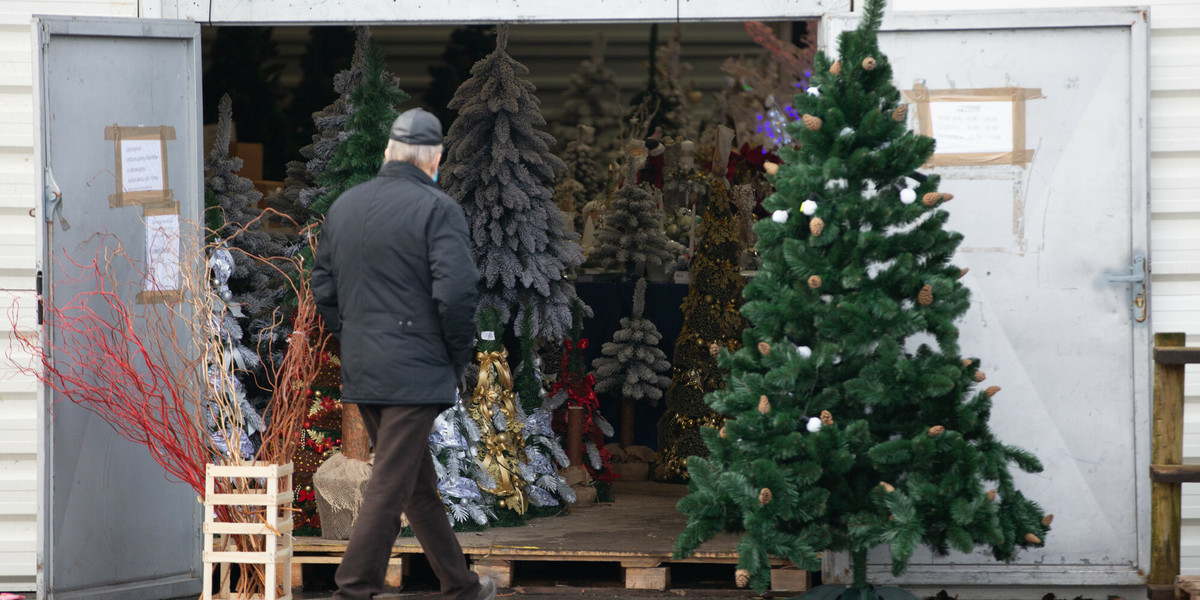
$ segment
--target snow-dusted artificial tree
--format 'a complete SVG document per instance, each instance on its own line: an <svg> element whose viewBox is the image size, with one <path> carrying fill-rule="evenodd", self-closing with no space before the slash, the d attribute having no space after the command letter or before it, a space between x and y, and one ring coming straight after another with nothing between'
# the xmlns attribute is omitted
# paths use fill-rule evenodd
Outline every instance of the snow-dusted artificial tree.
<svg viewBox="0 0 1200 600"><path fill-rule="evenodd" d="M289 288L286 278L288 261L271 262L272 258L286 256L289 252L286 239L281 235L268 233L262 229L262 210L256 206L263 195L255 189L252 181L239 175L243 160L229 155L232 123L232 100L225 94L218 105L218 127L215 143L205 162L206 199L212 204L207 209L206 222L211 230L209 237L226 251L217 260L229 259L232 267L228 273L223 273L222 296L228 294L229 317L236 318L238 339L255 351L234 354L244 357L234 363L242 378L252 383L256 376L263 376L259 356L270 356L273 341L278 337L274 329L276 319L275 309ZM258 387L239 384L242 390L257 391ZM266 401L266 397L258 398L251 392L252 400Z"/></svg>
<svg viewBox="0 0 1200 600"><path fill-rule="evenodd" d="M499 309L502 321L509 329L526 314L530 314L536 338L562 339L571 327L570 305L577 297L573 284L563 276L584 261L576 236L565 229L563 216L553 201L554 174L566 166L548 150L554 137L537 129L545 125L532 84L520 78L529 71L506 52L508 29L503 25L498 29L496 50L471 68L471 77L458 90L449 107L459 111L459 117L450 128L445 140L447 161L440 171L444 190L462 204L469 225L474 257L481 275L479 313L491 308Z"/></svg>
<svg viewBox="0 0 1200 600"><path fill-rule="evenodd" d="M595 129L587 125L580 125L564 139L570 140L559 156L566 165L565 175L582 185L582 192L575 202L580 207L603 196L606 182L607 163L601 159L594 144Z"/></svg>
<svg viewBox="0 0 1200 600"><path fill-rule="evenodd" d="M253 456L255 449L250 436L262 430L264 425L260 416L247 399L244 386L238 377L238 372L256 368L259 361L257 354L242 343L243 331L237 319L241 314L237 305L232 303L233 297L227 282L234 269L234 257L221 241L209 247L207 264L210 284L216 296L206 309L207 313L203 318L208 318L216 339L206 367L210 381L209 390L228 396L223 402L210 398L204 416L216 448L229 456L236 450L241 457L247 459ZM214 410L213 406L234 406L240 406L240 414L225 414ZM241 434L231 448L223 433L240 430Z"/></svg>
<svg viewBox="0 0 1200 600"><path fill-rule="evenodd" d="M597 149L599 165L604 168L619 156L623 142L621 134L624 111L619 99L620 92L615 72L604 64L606 40L602 33L596 36L592 46L590 58L581 62L576 72L569 76L567 87L562 94L563 107L555 124L555 135L561 139L570 139L573 129L581 124L594 128L596 137L591 144Z"/></svg>
<svg viewBox="0 0 1200 600"><path fill-rule="evenodd" d="M615 332L612 342L605 343L602 348L602 355L593 360L597 392L617 394L625 405L643 401L656 406L664 391L670 384L671 378L664 374L670 371L671 365L664 352L656 346L662 337L653 322L643 316L645 305L646 279L639 279L635 287L632 315L621 319L621 329ZM632 446L634 435L634 424L623 419L621 426L621 446ZM631 407L624 407L622 413L626 418L634 414Z"/></svg>
<svg viewBox="0 0 1200 600"><path fill-rule="evenodd" d="M618 190L610 201L601 226L596 235L595 247L589 255L589 262L610 270L622 272L629 280L641 275L639 269L649 266L673 266L684 248L667 237L663 228L664 213L658 208L660 192L650 184L636 184L636 173L645 160L632 154L629 158L624 186Z"/></svg>

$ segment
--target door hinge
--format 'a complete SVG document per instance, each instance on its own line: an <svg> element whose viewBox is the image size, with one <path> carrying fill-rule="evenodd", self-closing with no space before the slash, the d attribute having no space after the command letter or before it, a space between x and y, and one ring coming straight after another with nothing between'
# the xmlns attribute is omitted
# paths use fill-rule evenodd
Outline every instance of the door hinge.
<svg viewBox="0 0 1200 600"><path fill-rule="evenodd" d="M1146 291L1146 285L1148 281L1150 269L1149 262L1143 254L1138 253L1134 255L1129 275L1109 275L1106 280L1112 283L1129 283L1132 287L1132 310L1135 321L1142 324L1147 318L1148 301Z"/></svg>

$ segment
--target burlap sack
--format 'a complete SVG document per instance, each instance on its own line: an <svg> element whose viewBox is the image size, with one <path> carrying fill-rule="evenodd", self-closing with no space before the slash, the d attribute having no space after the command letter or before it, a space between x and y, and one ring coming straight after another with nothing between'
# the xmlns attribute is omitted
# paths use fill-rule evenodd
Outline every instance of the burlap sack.
<svg viewBox="0 0 1200 600"><path fill-rule="evenodd" d="M650 470L649 463L638 461L632 462L618 462L612 464L612 470L617 477L617 481L622 481L626 482L635 481L644 481L648 479Z"/></svg>
<svg viewBox="0 0 1200 600"><path fill-rule="evenodd" d="M624 462L627 458L625 449L618 444L615 443L604 446L609 452L611 457L611 461L615 463L618 462Z"/></svg>
<svg viewBox="0 0 1200 600"><path fill-rule="evenodd" d="M627 457L626 461L638 461L646 463L653 463L655 460L655 451L645 446L638 446L634 445L623 448Z"/></svg>
<svg viewBox="0 0 1200 600"><path fill-rule="evenodd" d="M597 492L595 488L589 485L581 485L573 487L576 497L576 501L571 504L572 508L584 508L594 505L597 499Z"/></svg>
<svg viewBox="0 0 1200 600"><path fill-rule="evenodd" d="M371 475L372 466L363 461L347 458L338 452L326 460L313 475L313 482L323 538L342 540L349 539L354 523L363 500L363 495Z"/></svg>

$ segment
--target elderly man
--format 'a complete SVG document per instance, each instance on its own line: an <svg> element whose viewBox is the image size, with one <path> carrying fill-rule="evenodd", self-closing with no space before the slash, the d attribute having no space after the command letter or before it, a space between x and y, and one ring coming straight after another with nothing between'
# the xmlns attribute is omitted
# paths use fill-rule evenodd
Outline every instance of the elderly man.
<svg viewBox="0 0 1200 600"><path fill-rule="evenodd" d="M478 275L471 252L466 220L461 207L434 184L442 150L442 128L436 116L417 108L401 114L393 123L379 176L344 192L329 209L322 228L312 280L318 311L341 343L343 401L358 406L375 449L374 467L348 546L335 578L338 600L366 600L381 592L392 547L399 532L404 511L441 584L442 595L449 600L489 600L495 596L495 583L470 571L437 492L437 480L427 441L437 414L454 402L456 384L473 354Z"/></svg>

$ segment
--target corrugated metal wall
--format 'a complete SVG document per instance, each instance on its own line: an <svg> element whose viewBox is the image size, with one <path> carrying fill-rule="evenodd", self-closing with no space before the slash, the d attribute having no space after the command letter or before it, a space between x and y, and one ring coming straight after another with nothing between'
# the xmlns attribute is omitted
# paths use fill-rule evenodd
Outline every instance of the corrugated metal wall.
<svg viewBox="0 0 1200 600"><path fill-rule="evenodd" d="M33 76L31 18L33 13L114 16L134 16L137 12L136 0L5 0L0 3L0 309L3 313L0 329L0 350L19 363L28 364L30 357L13 353L10 315L19 314L17 325L21 331L36 335L35 271L38 252L36 237L38 221L30 212L38 205L35 172L32 80ZM30 591L36 589L37 555L38 414L40 409L36 379L17 372L7 360L0 359L0 591Z"/></svg>
<svg viewBox="0 0 1200 600"><path fill-rule="evenodd" d="M1097 6L1150 5L1150 111L1151 149L1150 181L1152 281L1152 317L1154 332L1186 332L1188 346L1200 346L1200 3L1195 0L1154 0L1139 2L1112 0L974 0L968 4L956 0L891 0L895 10L1029 9ZM1182 573L1200 575L1200 484L1184 484L1183 501ZM1186 399L1184 449L1185 462L1200 464L1200 367L1188 367L1185 389Z"/></svg>

